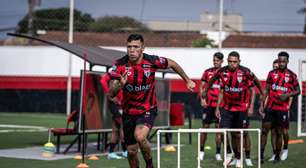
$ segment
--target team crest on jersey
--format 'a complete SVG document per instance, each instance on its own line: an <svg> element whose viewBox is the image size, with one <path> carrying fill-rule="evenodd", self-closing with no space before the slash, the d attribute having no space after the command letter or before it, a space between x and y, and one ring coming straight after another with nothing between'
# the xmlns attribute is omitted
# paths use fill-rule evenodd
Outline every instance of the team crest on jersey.
<svg viewBox="0 0 306 168"><path fill-rule="evenodd" d="M277 79L278 78L278 74L276 73L274 73L274 79Z"/></svg>
<svg viewBox="0 0 306 168"><path fill-rule="evenodd" d="M242 81L242 75L244 74L240 73L237 73L237 80L240 84Z"/></svg>
<svg viewBox="0 0 306 168"><path fill-rule="evenodd" d="M284 79L287 84L289 80L289 77L286 76Z"/></svg>
<svg viewBox="0 0 306 168"><path fill-rule="evenodd" d="M227 82L228 77L227 79L227 72L224 72L223 74L225 82L226 80Z"/></svg>
<svg viewBox="0 0 306 168"><path fill-rule="evenodd" d="M130 76L132 74L131 69L133 68L129 67L125 67L126 72L127 70L127 75Z"/></svg>
<svg viewBox="0 0 306 168"><path fill-rule="evenodd" d="M144 75L147 77L149 77L151 73L150 74L150 70L144 70Z"/></svg>

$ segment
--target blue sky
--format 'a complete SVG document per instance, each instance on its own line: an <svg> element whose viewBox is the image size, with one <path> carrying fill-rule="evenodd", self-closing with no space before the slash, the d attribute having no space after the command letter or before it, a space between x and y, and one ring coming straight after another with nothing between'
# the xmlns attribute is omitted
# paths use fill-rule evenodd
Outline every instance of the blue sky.
<svg viewBox="0 0 306 168"><path fill-rule="evenodd" d="M218 12L218 0L75 0L75 7L83 12L90 13L94 18L106 15L129 16L142 21L151 21L155 20L172 21L198 21L200 14L206 11L211 12ZM297 13L297 10L305 6L304 0L224 0L224 9L229 13L240 13L243 17L243 31L276 32L302 32L305 16ZM0 29L15 27L18 21L26 14L28 9L27 0L0 0ZM35 9L49 8L68 7L69 5L69 0L42 0L41 5Z"/></svg>

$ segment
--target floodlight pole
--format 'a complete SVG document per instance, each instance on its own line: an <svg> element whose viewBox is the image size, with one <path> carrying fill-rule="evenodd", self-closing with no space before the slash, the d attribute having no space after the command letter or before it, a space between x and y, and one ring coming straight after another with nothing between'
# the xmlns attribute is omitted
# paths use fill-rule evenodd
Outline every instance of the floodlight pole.
<svg viewBox="0 0 306 168"><path fill-rule="evenodd" d="M71 105L72 81L72 62L72 55L73 54L69 53L68 60L68 71L67 88L67 95L66 114L69 115L71 111ZM69 43L73 43L73 28L74 10L74 0L70 0L70 4L69 21L69 37L68 41Z"/></svg>
<svg viewBox="0 0 306 168"><path fill-rule="evenodd" d="M223 20L223 0L219 0L219 36L218 51L222 52L221 51L222 47L222 36Z"/></svg>

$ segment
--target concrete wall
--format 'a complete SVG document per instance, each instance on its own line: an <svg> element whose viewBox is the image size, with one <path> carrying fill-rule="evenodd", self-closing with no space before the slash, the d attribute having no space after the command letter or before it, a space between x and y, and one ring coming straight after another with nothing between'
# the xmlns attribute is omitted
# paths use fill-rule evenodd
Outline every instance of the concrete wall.
<svg viewBox="0 0 306 168"><path fill-rule="evenodd" d="M59 48L46 46L24 47L8 47L4 46L0 48L0 75L14 75L61 76L66 76L68 73L68 57L69 53ZM230 51L234 50L239 52L241 56L241 64L250 68L260 80L265 80L268 72L271 70L273 61L277 56L278 52L284 50L289 52L290 56L290 61L288 67L296 73L298 73L298 61L301 59L306 60L306 49L257 49L236 48L222 49L226 57ZM198 79L200 78L203 71L212 66L212 54L218 50L214 49L194 48L145 48L145 53L154 54L167 57L177 61L191 78ZM80 69L83 69L83 61L79 58L73 55L72 75L77 77L80 73ZM108 48L125 51L125 47L106 47ZM100 67L95 67L94 70L98 70L105 71L105 69ZM172 77L176 78L178 76L166 75L166 77ZM223 65L227 65L226 60ZM304 76L304 81L306 77Z"/></svg>

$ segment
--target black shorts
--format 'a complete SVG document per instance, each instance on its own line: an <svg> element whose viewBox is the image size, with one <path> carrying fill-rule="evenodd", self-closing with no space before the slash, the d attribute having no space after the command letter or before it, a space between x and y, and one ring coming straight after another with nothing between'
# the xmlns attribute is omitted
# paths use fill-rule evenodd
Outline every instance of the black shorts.
<svg viewBox="0 0 306 168"><path fill-rule="evenodd" d="M131 115L124 113L123 113L122 117L123 125L124 139L126 144L128 145L132 145L137 143L134 133L137 125L144 125L151 129L153 127L155 119L157 115L157 108L154 108L149 111L139 115Z"/></svg>
<svg viewBox="0 0 306 168"><path fill-rule="evenodd" d="M223 128L248 128L249 126L249 120L247 112L240 111L236 111L234 112L222 109L221 112L221 116L220 127Z"/></svg>
<svg viewBox="0 0 306 168"><path fill-rule="evenodd" d="M206 107L208 108L203 108L202 119L202 123L205 124L209 124L214 123L218 124L219 123L219 119L215 116L215 109L217 108L213 107Z"/></svg>
<svg viewBox="0 0 306 168"><path fill-rule="evenodd" d="M115 104L113 101L108 100L108 105L109 111L110 111L112 115L112 119L115 120L117 120L115 119L121 117L121 114L119 110L120 110L120 109L119 105Z"/></svg>
<svg viewBox="0 0 306 168"><path fill-rule="evenodd" d="M289 129L289 112L287 111L274 110L270 109L265 109L265 116L262 121L264 123L268 122L272 123L272 128L280 127L285 129Z"/></svg>

